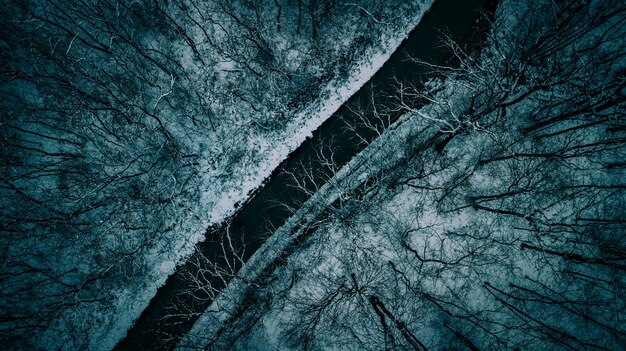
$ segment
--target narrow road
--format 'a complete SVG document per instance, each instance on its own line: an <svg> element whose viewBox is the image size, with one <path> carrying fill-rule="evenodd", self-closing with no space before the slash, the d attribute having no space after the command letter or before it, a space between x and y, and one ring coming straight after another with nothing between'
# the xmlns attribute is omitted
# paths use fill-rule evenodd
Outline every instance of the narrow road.
<svg viewBox="0 0 626 351"><path fill-rule="evenodd" d="M407 57L414 57L424 61L440 64L449 61L452 56L448 49L441 46L441 33L446 31L455 41L474 49L486 32L488 25L481 12L492 14L497 4L497 0L437 0L408 38L366 85L360 90L330 118L278 168L264 187L255 194L230 221L229 233L236 243L245 239L246 250L244 260L248 259L263 243L269 232L268 227L279 227L292 213L284 207L275 205L281 203L296 208L308 198L306 194L289 186L293 181L289 173L299 174L302 162L311 167L314 174L321 174L325 169L316 156L321 144L332 149L335 163L340 166L345 164L366 145L355 141L356 132L369 141L376 137L376 133L362 124L355 132L346 128L346 123L356 126L360 124L357 116L350 112L349 106L367 105L374 91L375 104L380 107L392 103L397 81L417 86L433 75ZM210 299L193 299L183 294L190 286L182 271L195 271L191 261L176 270L158 291L124 339L116 345L115 350L139 350L172 349L179 338L188 332L199 316L211 303ZM221 237L225 228L207 230L207 239L198 247L202 254L218 265L226 266L224 255L216 241ZM211 281L213 288L221 289L226 285L222 280ZM381 120L372 117L371 124L379 127L383 126ZM173 305L184 306L185 311L175 311ZM391 121L399 116L392 116Z"/></svg>

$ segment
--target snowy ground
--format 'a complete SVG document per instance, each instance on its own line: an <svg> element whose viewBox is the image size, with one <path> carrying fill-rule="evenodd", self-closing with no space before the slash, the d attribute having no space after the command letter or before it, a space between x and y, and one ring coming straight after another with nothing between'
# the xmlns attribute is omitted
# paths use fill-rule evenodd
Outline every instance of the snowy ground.
<svg viewBox="0 0 626 351"><path fill-rule="evenodd" d="M475 119L463 120L480 84L471 79L443 83L432 104L406 114L343 168L265 243L198 321L189 335L179 343L179 349L213 347L252 348L272 350L311 347L342 349L382 349L388 346L425 344L427 349L494 349L570 347L611 349L620 344L624 332L623 293L626 282L619 275L620 265L582 265L580 260L597 254L593 246L607 239L610 247L624 238L619 228L609 226L598 233L562 229L577 226L580 217L624 218L596 200L599 195L624 209L623 170L596 166L621 160L624 148L599 149L566 158L566 162L506 156L548 152L561 146L575 150L611 141L603 127L589 126L582 129L574 118L541 130L552 138L546 143L522 136L521 130L528 127L533 115L545 107L545 97L562 89L557 83L549 93L538 92L505 107L506 119L494 121L496 113L490 112ZM506 1L500 11L506 28L515 28L524 9L520 3ZM433 147L444 135L461 130L440 153ZM595 183L593 192L568 194L564 189L582 188ZM531 83L519 83L511 95L524 91ZM386 308L387 327L379 305L371 301L380 301ZM495 50L506 60L508 47ZM580 253L577 259L567 261L572 253ZM258 301L250 307L244 299Z"/></svg>

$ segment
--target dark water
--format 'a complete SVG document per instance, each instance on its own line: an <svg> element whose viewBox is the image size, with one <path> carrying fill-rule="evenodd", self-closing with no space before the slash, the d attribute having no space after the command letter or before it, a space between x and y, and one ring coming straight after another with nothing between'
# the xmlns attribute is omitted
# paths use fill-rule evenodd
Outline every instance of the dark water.
<svg viewBox="0 0 626 351"><path fill-rule="evenodd" d="M307 199L308 195L291 187L292 179L288 173L301 174L301 163L311 167L319 186L324 178L321 174L328 169L321 164L317 155L322 144L326 150L332 148L334 162L342 166L366 146L355 138L355 132L348 129L345 124L359 125L359 118L351 112L347 106L366 107L373 95L377 108L384 109L385 105L392 106L395 101L394 94L399 82L418 86L434 74L424 67L406 58L413 57L432 63L450 63L452 56L448 49L441 45L441 35L445 32L457 42L471 49L477 46L489 26L481 11L492 14L497 4L497 0L438 0L411 33L409 37L367 84L360 90L328 120L275 171L265 186L252 197L231 220L229 231L235 243L245 241L244 261L262 245L269 232L268 227L279 227L292 213L284 207L276 204L281 203L296 208ZM116 350L137 350L170 349L174 347L177 339L188 332L201 313L212 303L210 299L200 300L186 297L182 294L190 285L182 272L195 270L194 266L189 262L177 270L158 291L124 339L116 346ZM216 242L224 232L224 228L207 230L207 239L198 246L202 254L217 264L226 265L221 249ZM361 124L355 131L367 140L372 140L377 134ZM165 317L178 312L171 308L174 304L184 305L188 317ZM211 284L220 290L225 284L220 280L214 279ZM380 129L386 123L374 118L370 122ZM399 115L391 113L390 120L394 120ZM416 105L422 102L412 101Z"/></svg>

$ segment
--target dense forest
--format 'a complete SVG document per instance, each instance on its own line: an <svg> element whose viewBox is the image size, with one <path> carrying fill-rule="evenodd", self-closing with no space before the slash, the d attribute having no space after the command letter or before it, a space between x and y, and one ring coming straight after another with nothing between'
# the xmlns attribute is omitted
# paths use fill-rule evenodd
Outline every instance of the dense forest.
<svg viewBox="0 0 626 351"><path fill-rule="evenodd" d="M321 111L330 110L368 78L371 56L388 56L413 26L427 7L420 2L342 1L311 0L237 1L13 0L0 4L1 105L0 110L0 348L109 349L121 337L177 263L185 259L210 225L218 224L229 216L299 142L327 116Z"/></svg>
<svg viewBox="0 0 626 351"><path fill-rule="evenodd" d="M373 142L357 134L345 143L368 144L345 166L336 165L332 147L321 145L317 156L326 169L322 175L306 167L290 173L291 187L308 198L280 228L273 228L266 243L247 261L226 232L221 242L230 270L201 255L194 255L188 278L190 297L210 295L212 304L178 345L180 349L240 350L316 349L399 350L617 350L626 348L626 46L626 4L620 0L502 0L493 16L483 15L489 26L477 49L454 41L442 30L439 39L450 55L442 64L407 57L430 72L428 82L406 84L398 74L397 89L379 106L372 86L372 101L349 107L363 125L345 124L348 130L372 129ZM0 6L0 349L111 349L121 339L169 275L190 256L209 228L223 225L301 142L371 77L430 7L433 1L229 0L8 0ZM224 281L225 289L212 289L215 277ZM373 127L373 119L383 121L386 128Z"/></svg>

